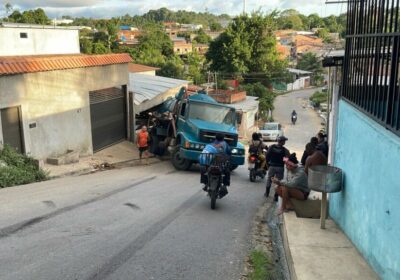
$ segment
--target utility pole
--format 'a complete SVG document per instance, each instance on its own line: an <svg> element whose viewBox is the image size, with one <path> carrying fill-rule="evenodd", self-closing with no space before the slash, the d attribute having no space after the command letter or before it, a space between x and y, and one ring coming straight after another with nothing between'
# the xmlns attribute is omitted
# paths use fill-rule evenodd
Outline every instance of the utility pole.
<svg viewBox="0 0 400 280"><path fill-rule="evenodd" d="M243 15L247 14L246 13L246 0L243 0Z"/></svg>

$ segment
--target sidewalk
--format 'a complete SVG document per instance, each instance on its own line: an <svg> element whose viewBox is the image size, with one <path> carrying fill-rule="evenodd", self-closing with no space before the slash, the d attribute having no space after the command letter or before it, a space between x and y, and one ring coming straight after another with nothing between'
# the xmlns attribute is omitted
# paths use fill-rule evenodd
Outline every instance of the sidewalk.
<svg viewBox="0 0 400 280"><path fill-rule="evenodd" d="M286 254L287 261L289 268L292 280L348 280L357 280L380 279L366 262L351 242L331 219L326 220L326 230L320 229L320 219L297 218L295 212L289 212L283 214L283 222L281 225L281 232Z"/></svg>
<svg viewBox="0 0 400 280"><path fill-rule="evenodd" d="M126 141L122 142L102 150L96 153L92 156L85 157L81 157L78 163L76 163L65 165L56 165L44 164L43 169L49 172L50 178L57 178L67 176L77 175L89 173L101 170L117 168L123 165L140 165L138 148L133 143ZM152 157L148 160L149 164L159 162L159 159Z"/></svg>

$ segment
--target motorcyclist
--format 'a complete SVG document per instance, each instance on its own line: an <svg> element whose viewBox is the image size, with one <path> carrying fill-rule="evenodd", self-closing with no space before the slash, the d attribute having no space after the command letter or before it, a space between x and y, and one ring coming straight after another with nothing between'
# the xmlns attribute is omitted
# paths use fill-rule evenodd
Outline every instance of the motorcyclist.
<svg viewBox="0 0 400 280"><path fill-rule="evenodd" d="M297 119L297 113L294 109L291 114L291 119L293 124Z"/></svg>
<svg viewBox="0 0 400 280"><path fill-rule="evenodd" d="M264 154L264 150L266 147L266 146L263 142L258 133L254 132L252 135L252 138L249 143L249 159L251 155L252 154L256 154L258 158L260 161L260 170L261 170L265 169L266 165L266 159Z"/></svg>
<svg viewBox="0 0 400 280"><path fill-rule="evenodd" d="M217 134L215 140L210 144L206 145L202 153L208 153L217 154L221 153L227 155L231 155L231 150L229 146L224 139L224 135L222 134ZM230 170L228 166L222 170L223 174L224 172L223 185L220 190L219 195L221 197L226 196L224 195L228 194L227 186L230 186ZM205 185L203 189L205 191L207 191L207 178L206 174L208 166L207 162L202 168L201 171L201 183L204 183Z"/></svg>

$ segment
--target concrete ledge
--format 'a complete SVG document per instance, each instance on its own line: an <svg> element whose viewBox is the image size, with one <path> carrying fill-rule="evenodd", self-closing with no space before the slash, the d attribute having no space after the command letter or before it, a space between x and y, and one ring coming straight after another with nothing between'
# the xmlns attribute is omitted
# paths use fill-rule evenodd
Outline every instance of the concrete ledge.
<svg viewBox="0 0 400 280"><path fill-rule="evenodd" d="M283 223L281 226L281 232L286 252L287 261L292 279L299 280L332 280L361 279L366 280L379 278L359 253L355 247L331 219L326 221L326 230L320 229L320 221L316 219L297 218L294 212L283 213Z"/></svg>
<svg viewBox="0 0 400 280"><path fill-rule="evenodd" d="M79 162L79 155L80 155L78 151L68 150L67 149L67 153L56 157L51 158L47 158L47 163L53 165L62 165L75 163Z"/></svg>

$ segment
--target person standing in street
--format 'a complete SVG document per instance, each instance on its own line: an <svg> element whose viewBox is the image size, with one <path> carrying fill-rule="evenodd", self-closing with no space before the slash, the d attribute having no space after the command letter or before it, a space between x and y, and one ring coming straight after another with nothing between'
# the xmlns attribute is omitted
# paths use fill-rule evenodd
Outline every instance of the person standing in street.
<svg viewBox="0 0 400 280"><path fill-rule="evenodd" d="M284 147L285 143L289 139L281 135L278 139L278 143L270 146L267 153L266 158L269 167L268 171L267 178L266 190L264 196L268 197L270 192L272 181L272 176L280 180L283 179L284 173L284 163L283 159L289 156L290 154L289 150ZM278 197L276 194L274 200L277 201Z"/></svg>
<svg viewBox="0 0 400 280"><path fill-rule="evenodd" d="M318 138L316 137L312 137L310 140L310 142L306 144L304 152L301 159L301 163L304 167L306 163L306 159L313 153L315 149L318 144Z"/></svg>
<svg viewBox="0 0 400 280"><path fill-rule="evenodd" d="M137 133L137 143L136 143L139 150L139 153L140 163L142 163L143 154L146 160L146 164L148 164L148 145L149 135L147 131L147 127L146 126L142 126L141 130Z"/></svg>
<svg viewBox="0 0 400 280"><path fill-rule="evenodd" d="M318 141L318 145L317 145L324 155L328 158L328 154L329 150L328 144L326 140L326 136L327 137L323 132L319 132L317 135Z"/></svg>

